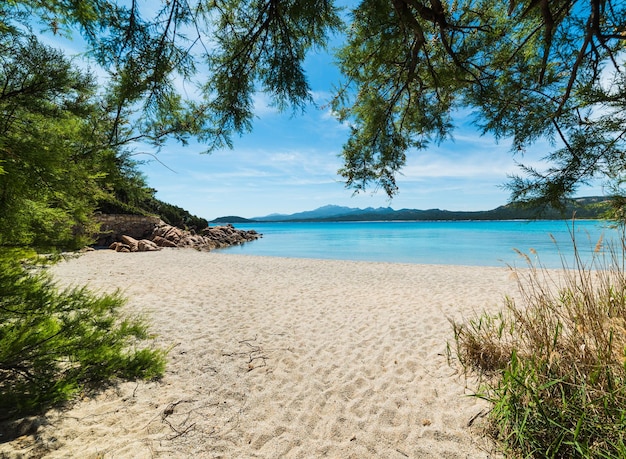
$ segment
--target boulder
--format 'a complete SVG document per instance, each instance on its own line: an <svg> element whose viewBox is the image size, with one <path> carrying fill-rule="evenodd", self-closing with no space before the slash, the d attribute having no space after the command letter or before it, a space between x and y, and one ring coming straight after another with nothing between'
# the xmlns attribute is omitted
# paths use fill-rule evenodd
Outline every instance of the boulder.
<svg viewBox="0 0 626 459"><path fill-rule="evenodd" d="M138 243L139 241L130 236L126 235L121 235L120 239L122 243L128 246L131 252L135 252L138 251Z"/></svg>
<svg viewBox="0 0 626 459"><path fill-rule="evenodd" d="M118 247L122 246L123 244L121 242L117 242L117 241L110 244L108 248L112 250L118 251Z"/></svg>
<svg viewBox="0 0 626 459"><path fill-rule="evenodd" d="M142 239L150 236L153 231L162 222L158 217L154 217L137 215L111 214L96 214L95 219L100 225L100 232L96 236L96 246L101 246L105 247L116 241L119 241L122 235L127 235L136 239Z"/></svg>
<svg viewBox="0 0 626 459"><path fill-rule="evenodd" d="M131 251L129 246L120 242L114 242L108 247L111 249L116 251L117 252L126 252L130 253Z"/></svg>
<svg viewBox="0 0 626 459"><path fill-rule="evenodd" d="M142 252L157 251L161 250L161 248L157 244L152 241L145 239L141 239L143 240L138 241L138 251Z"/></svg>
<svg viewBox="0 0 626 459"><path fill-rule="evenodd" d="M168 224L158 219L156 220L144 221L145 225L144 230L151 228L147 234L143 231L141 236L135 237L139 232L117 234L114 241L108 245L110 249L120 252L155 251L165 247L173 248L178 247L183 248L194 248L198 250L211 250L240 244L260 238L262 235L253 230L248 231L235 229L231 224L213 227L208 227L198 234L192 231L186 231ZM121 216L125 222L131 221L130 216ZM140 221L145 217L141 217L136 221ZM118 228L124 226L120 224Z"/></svg>
<svg viewBox="0 0 626 459"><path fill-rule="evenodd" d="M161 221L159 225L155 227L151 234L152 238L157 236L172 242L177 245L185 235L185 232L179 228L169 225Z"/></svg>
<svg viewBox="0 0 626 459"><path fill-rule="evenodd" d="M153 236L152 241L157 245L160 247L168 247L172 248L173 247L177 247L176 243L157 235L158 236Z"/></svg>

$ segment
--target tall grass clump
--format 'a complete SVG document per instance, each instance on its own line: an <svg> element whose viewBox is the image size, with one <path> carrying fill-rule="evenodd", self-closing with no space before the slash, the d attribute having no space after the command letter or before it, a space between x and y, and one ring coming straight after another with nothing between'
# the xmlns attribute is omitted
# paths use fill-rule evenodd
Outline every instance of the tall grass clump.
<svg viewBox="0 0 626 459"><path fill-rule="evenodd" d="M575 258L572 265L562 256L563 270L550 270L533 262L526 256L528 268L512 269L518 281L519 295L505 298L504 309L497 315L486 314L465 323L454 323L456 354L465 370L479 373L481 377L476 395L493 403L489 417L491 432L511 456L559 458L626 458L626 282L623 231L620 244L603 247L600 240L590 261L583 262L572 231Z"/></svg>

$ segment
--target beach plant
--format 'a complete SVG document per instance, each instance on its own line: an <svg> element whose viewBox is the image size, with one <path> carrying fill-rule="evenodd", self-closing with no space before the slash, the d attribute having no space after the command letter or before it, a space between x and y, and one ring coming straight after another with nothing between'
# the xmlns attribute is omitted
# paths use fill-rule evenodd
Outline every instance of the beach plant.
<svg viewBox="0 0 626 459"><path fill-rule="evenodd" d="M573 264L562 256L563 270L549 270L527 256L528 268L512 270L518 281L519 295L507 297L502 311L495 315L485 313L473 320L454 324L456 355L465 371L480 375L476 396L488 401L493 405L489 415L489 432L504 445L505 450L513 457L586 458L626 458L626 274L624 268L625 243L622 230L621 243L604 245L600 240L590 261L583 261L573 236L574 252Z"/></svg>
<svg viewBox="0 0 626 459"><path fill-rule="evenodd" d="M145 322L139 318L126 317L119 311L124 302L119 293L96 295L83 288L58 289L42 267L17 256L15 251L2 251L0 255L0 418L7 418L40 411L49 406L69 400L81 391L102 387L116 378L131 379L150 379L160 377L164 370L165 356L163 351L152 347L147 340L150 336Z"/></svg>

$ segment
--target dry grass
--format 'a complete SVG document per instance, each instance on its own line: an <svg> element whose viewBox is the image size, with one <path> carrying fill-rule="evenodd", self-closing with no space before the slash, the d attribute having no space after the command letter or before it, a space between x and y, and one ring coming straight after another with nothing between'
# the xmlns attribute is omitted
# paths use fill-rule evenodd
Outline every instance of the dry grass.
<svg viewBox="0 0 626 459"><path fill-rule="evenodd" d="M496 434L511 455L527 457L626 457L626 274L624 268L625 250L624 239L616 246L602 247L602 240L597 244L593 259L585 264L581 258L573 237L575 253L574 266L568 266L563 258L563 270L549 270L535 264L527 257L528 269L512 270L518 279L519 295L517 301L507 298L502 312L495 316L484 315L464 324L454 323L456 354L462 366L483 376L478 395L492 402L491 420Z"/></svg>

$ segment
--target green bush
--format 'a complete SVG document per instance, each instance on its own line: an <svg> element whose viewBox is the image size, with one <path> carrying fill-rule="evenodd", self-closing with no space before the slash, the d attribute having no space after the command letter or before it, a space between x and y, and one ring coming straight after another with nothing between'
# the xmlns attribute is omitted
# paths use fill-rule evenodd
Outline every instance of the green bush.
<svg viewBox="0 0 626 459"><path fill-rule="evenodd" d="M491 432L512 456L562 458L626 458L626 275L624 267L624 239L619 249L609 248L605 253L598 250L590 264L583 263L574 244L575 262L571 268L564 262L564 269L558 272L533 265L527 257L530 269L514 271L518 279L521 300L506 299L504 311L494 316L487 314L463 324L455 323L456 354L466 371L476 371L483 377L476 395L492 403L494 408L490 412Z"/></svg>
<svg viewBox="0 0 626 459"><path fill-rule="evenodd" d="M125 302L119 294L97 296L82 288L59 291L48 276L38 267L18 261L14 252L9 254L0 252L0 412L9 417L39 411L54 404L68 400L79 391L92 387L99 387L116 377L127 379L148 379L160 377L164 371L165 357L164 351L144 347L144 341L149 337L146 324L140 319L123 317L119 309Z"/></svg>
<svg viewBox="0 0 626 459"><path fill-rule="evenodd" d="M155 198L151 198L142 203L142 206L148 211L158 215L162 220L171 225L184 229L193 230L198 232L208 227L209 225L206 219L193 215L183 208L170 204L166 203Z"/></svg>

